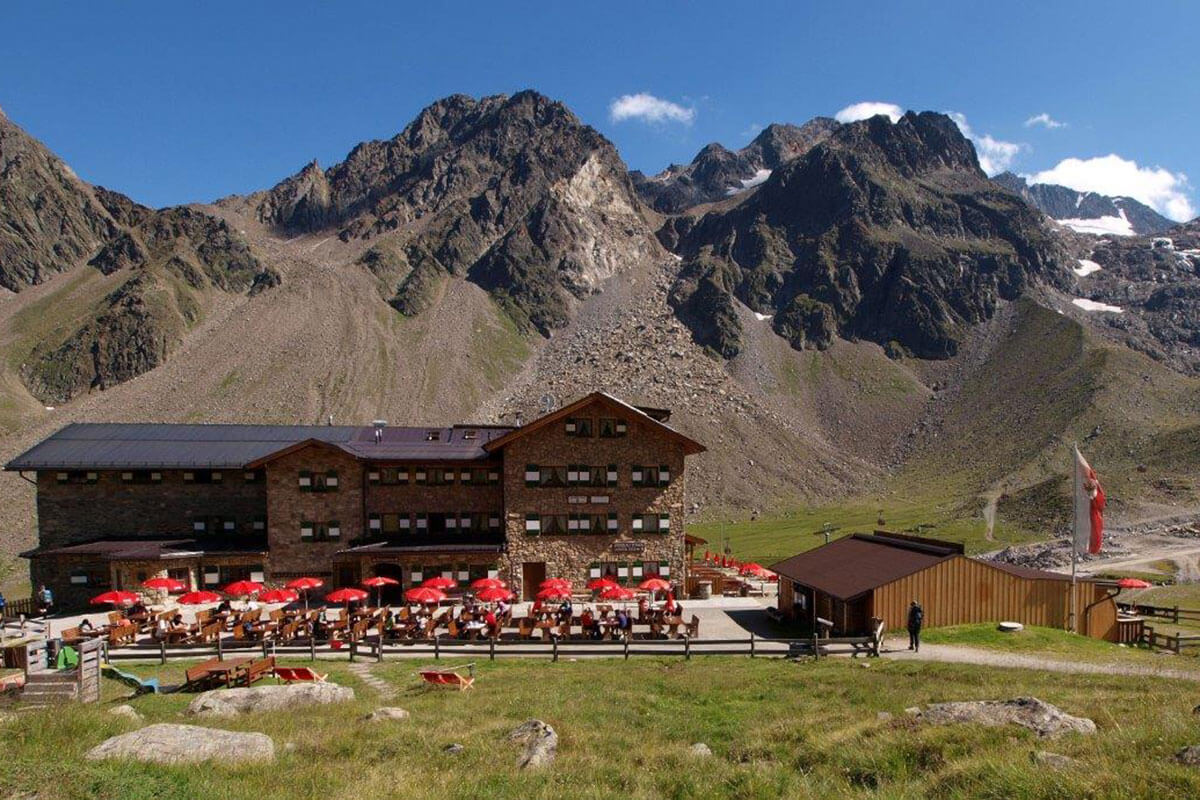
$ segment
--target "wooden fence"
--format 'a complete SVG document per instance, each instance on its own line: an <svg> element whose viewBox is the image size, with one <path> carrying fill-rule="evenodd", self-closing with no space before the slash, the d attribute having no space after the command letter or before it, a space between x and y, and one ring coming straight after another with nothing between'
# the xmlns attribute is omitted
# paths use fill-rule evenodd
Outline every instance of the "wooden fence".
<svg viewBox="0 0 1200 800"><path fill-rule="evenodd" d="M38 610L33 598L20 598L13 600L8 600L3 612L3 619L16 618L23 614L27 617L31 617L36 615Z"/></svg>
<svg viewBox="0 0 1200 800"><path fill-rule="evenodd" d="M879 655L879 640L873 637L822 639L787 639L765 638L752 634L746 638L714 639L676 639L620 641L571 640L462 640L441 638L387 642L375 636L337 646L329 641L311 641L301 644L266 641L259 643L172 644L158 643L137 644L107 650L108 660L155 660L161 662L252 654L285 658L346 658L350 661L361 659L379 661L392 658L488 657L491 661L500 658L548 658L553 661L566 658L587 657L629 658L638 656L679 657L690 660L693 656L716 655L799 657L808 656L822 657L836 652Z"/></svg>
<svg viewBox="0 0 1200 800"><path fill-rule="evenodd" d="M1170 621L1174 624L1187 623L1191 622L1200 623L1200 610L1192 609L1182 609L1178 606L1168 607L1163 607L1133 603L1118 603L1118 607L1121 611L1140 616Z"/></svg>
<svg viewBox="0 0 1200 800"><path fill-rule="evenodd" d="M1200 634L1187 635L1183 634L1172 635L1159 633L1150 626L1144 626L1141 640L1138 643L1151 648L1157 648L1169 650L1177 654L1185 654L1185 651L1196 651L1195 655L1200 655Z"/></svg>

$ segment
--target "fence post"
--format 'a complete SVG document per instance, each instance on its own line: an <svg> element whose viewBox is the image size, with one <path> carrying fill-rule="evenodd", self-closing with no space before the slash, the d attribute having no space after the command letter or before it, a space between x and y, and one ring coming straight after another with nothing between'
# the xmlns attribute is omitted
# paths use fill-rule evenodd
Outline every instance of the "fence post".
<svg viewBox="0 0 1200 800"><path fill-rule="evenodd" d="M689 637L685 639L685 646L684 650L685 660L690 660L690 648L691 638Z"/></svg>
<svg viewBox="0 0 1200 800"><path fill-rule="evenodd" d="M756 654L755 651L755 636L754 632L750 632L750 657L754 658Z"/></svg>
<svg viewBox="0 0 1200 800"><path fill-rule="evenodd" d="M815 631L812 637L812 644L814 660L819 660L820 655L819 650L819 640L818 635Z"/></svg>
<svg viewBox="0 0 1200 800"><path fill-rule="evenodd" d="M264 638L262 641L262 650L264 658L268 657L269 653L269 648L268 641Z"/></svg>
<svg viewBox="0 0 1200 800"><path fill-rule="evenodd" d="M376 659L377 663L382 662L383 660L383 636L382 632L377 635L377 648Z"/></svg>
<svg viewBox="0 0 1200 800"><path fill-rule="evenodd" d="M217 637L217 655L218 661L223 661L223 651L222 638L219 631Z"/></svg>
<svg viewBox="0 0 1200 800"><path fill-rule="evenodd" d="M309 638L310 648L310 660L315 662L316 652L315 635L311 635Z"/></svg>
<svg viewBox="0 0 1200 800"><path fill-rule="evenodd" d="M629 643L630 641L629 637L627 637L623 640L624 658L626 661L629 659L630 655Z"/></svg>
<svg viewBox="0 0 1200 800"><path fill-rule="evenodd" d="M435 635L434 640L434 650L435 660L440 660L440 638Z"/></svg>
<svg viewBox="0 0 1200 800"><path fill-rule="evenodd" d="M349 660L351 663L355 662L356 658L358 644L357 640L352 640L348 649L349 653Z"/></svg>
<svg viewBox="0 0 1200 800"><path fill-rule="evenodd" d="M167 663L166 646L166 642L165 638L160 640L160 662L163 666Z"/></svg>
<svg viewBox="0 0 1200 800"><path fill-rule="evenodd" d="M1177 604L1173 609L1173 621L1175 625L1179 625L1179 607Z"/></svg>
<svg viewBox="0 0 1200 800"><path fill-rule="evenodd" d="M557 637L552 637L552 661L557 663L558 657L558 641Z"/></svg>
<svg viewBox="0 0 1200 800"><path fill-rule="evenodd" d="M495 661L495 653L496 639L492 636L489 640L489 657L491 661Z"/></svg>

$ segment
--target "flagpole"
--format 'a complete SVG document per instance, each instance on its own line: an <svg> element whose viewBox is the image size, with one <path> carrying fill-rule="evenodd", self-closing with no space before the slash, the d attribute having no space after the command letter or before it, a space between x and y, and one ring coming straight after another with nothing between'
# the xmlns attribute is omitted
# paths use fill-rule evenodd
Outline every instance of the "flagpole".
<svg viewBox="0 0 1200 800"><path fill-rule="evenodd" d="M1071 466L1073 477L1073 513L1071 523L1070 545L1071 551L1070 609L1069 616L1069 630L1073 633L1077 632L1076 617L1077 594L1076 589L1076 571L1078 556L1077 536L1078 518L1079 511L1078 506L1080 494L1078 457L1077 443L1074 443L1071 455Z"/></svg>

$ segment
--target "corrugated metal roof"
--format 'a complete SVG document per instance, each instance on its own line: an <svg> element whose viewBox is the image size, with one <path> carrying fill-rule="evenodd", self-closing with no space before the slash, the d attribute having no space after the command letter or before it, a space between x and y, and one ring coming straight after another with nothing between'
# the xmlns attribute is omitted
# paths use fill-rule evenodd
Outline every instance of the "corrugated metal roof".
<svg viewBox="0 0 1200 800"><path fill-rule="evenodd" d="M7 470L161 468L238 468L299 443L314 439L332 444L359 458L383 460L473 460L487 457L481 445L508 432L511 428L477 427L434 428L382 427L380 442L376 443L374 426L104 423L73 423L57 432L6 464Z"/></svg>
<svg viewBox="0 0 1200 800"><path fill-rule="evenodd" d="M781 576L843 600L850 599L887 583L931 566L958 554L956 549L950 546L940 549L927 545L911 546L897 538L854 534L774 564L770 569Z"/></svg>

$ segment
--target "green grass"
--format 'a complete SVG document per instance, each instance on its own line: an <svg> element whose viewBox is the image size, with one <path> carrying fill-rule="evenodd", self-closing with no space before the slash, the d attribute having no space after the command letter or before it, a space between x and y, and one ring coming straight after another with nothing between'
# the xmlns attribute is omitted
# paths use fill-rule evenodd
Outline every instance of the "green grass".
<svg viewBox="0 0 1200 800"><path fill-rule="evenodd" d="M1163 657L1144 649L1120 647L1108 642L1051 628L1027 626L1019 632L1007 633L999 631L996 625L988 623L962 625L928 629L921 634L923 643L967 646L971 647L1040 656L1060 657L1064 660L1101 662L1143 663L1159 667L1164 666ZM1184 669L1192 668L1193 662L1172 662L1166 666Z"/></svg>
<svg viewBox="0 0 1200 800"><path fill-rule="evenodd" d="M0 778L6 797L35 792L39 798L282 798L331 800L406 797L568 798L989 797L999 798L1184 797L1200 793L1200 771L1173 763L1174 752L1196 741L1193 686L1165 680L1055 674L908 662L828 660L815 663L709 657L693 660L481 663L476 690L464 693L424 688L415 678L416 662L384 664L374 670L400 691L388 704L406 707L413 716L405 722L362 725L361 716L381 703L340 665L330 665L336 680L355 686L360 696L354 703L227 719L190 719L179 716L189 695L147 696L128 701L151 722L184 722L270 734L278 747L274 765L173 767L82 760L83 753L109 736L132 730L139 724L105 713L120 697L117 685L107 681L103 704L23 713L0 723L4 744ZM918 726L903 715L904 707L948 700L1002 699L1029 693L1097 722L1098 734L1044 743L1020 727ZM532 716L554 724L561 738L555 766L537 773L515 769L518 747L504 740L509 730ZM1042 748L1077 758L1079 767L1057 772L1034 766L1029 755ZM694 741L709 744L715 757L697 760L686 752ZM464 745L460 756L444 754L451 742ZM896 715L891 721L876 718L882 710ZM158 667L133 668L149 675Z"/></svg>
<svg viewBox="0 0 1200 800"><path fill-rule="evenodd" d="M1179 606L1181 608L1200 610L1200 583L1164 585L1142 590L1122 592L1121 599L1126 602L1134 602L1149 605L1169 607Z"/></svg>

